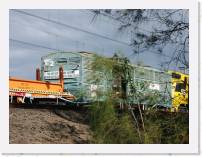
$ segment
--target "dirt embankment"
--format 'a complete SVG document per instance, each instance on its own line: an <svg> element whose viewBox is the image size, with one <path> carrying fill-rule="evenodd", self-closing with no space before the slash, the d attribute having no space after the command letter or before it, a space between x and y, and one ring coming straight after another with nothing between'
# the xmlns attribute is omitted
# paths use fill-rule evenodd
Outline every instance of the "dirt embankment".
<svg viewBox="0 0 202 157"><path fill-rule="evenodd" d="M78 110L66 108L67 109L58 109L38 107L26 108L22 107L15 107L11 106L9 113L10 113L9 118L9 143L12 144L71 144L90 143L91 134L88 123L86 121L87 114L85 110Z"/></svg>

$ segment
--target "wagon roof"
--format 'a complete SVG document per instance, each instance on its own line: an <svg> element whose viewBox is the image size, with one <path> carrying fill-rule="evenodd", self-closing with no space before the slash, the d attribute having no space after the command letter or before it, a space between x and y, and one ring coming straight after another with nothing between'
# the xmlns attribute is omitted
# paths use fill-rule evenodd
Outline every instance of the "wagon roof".
<svg viewBox="0 0 202 157"><path fill-rule="evenodd" d="M65 51L63 52L54 52L44 56L42 56L42 59L55 55L60 53L67 54L74 54L79 55L83 57L89 57L97 53L93 52L81 51L77 52L79 51L70 51L72 52L68 51L70 52ZM152 67L142 65L132 64L131 62L131 66L139 68L137 67L142 68L144 68L145 69L154 71L159 72L166 72Z"/></svg>
<svg viewBox="0 0 202 157"><path fill-rule="evenodd" d="M63 52L56 52L50 53L46 55L41 57L42 59L45 58L58 54L74 54L82 56L86 57L84 56L89 56L95 54L94 52L88 52L84 51L76 52L78 51L74 52L74 51L69 52L65 51Z"/></svg>

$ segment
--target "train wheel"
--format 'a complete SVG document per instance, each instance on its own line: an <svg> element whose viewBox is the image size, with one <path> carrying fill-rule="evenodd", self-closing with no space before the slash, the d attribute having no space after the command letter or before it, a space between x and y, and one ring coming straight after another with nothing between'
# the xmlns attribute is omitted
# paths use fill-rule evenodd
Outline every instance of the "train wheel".
<svg viewBox="0 0 202 157"><path fill-rule="evenodd" d="M24 103L23 98L24 97L17 97L17 103L20 104Z"/></svg>

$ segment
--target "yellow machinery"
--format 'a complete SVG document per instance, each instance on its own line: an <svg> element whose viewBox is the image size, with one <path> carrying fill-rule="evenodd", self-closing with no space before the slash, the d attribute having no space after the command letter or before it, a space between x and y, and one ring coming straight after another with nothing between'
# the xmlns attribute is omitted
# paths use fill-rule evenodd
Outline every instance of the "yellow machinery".
<svg viewBox="0 0 202 157"><path fill-rule="evenodd" d="M45 81L40 81L40 73L39 69L37 69L36 78L36 80L28 80L13 78L9 78L9 95L10 101L11 103L15 102L20 103L33 103L31 102L38 103L49 103L60 104L62 101L64 105L64 102L72 101L76 98L68 92L64 92L63 89L64 84L63 73L63 68L60 68L59 70L59 74L60 82L56 83L52 83Z"/></svg>
<svg viewBox="0 0 202 157"><path fill-rule="evenodd" d="M184 111L188 111L189 107L189 75L174 71L169 71L169 72L172 76L172 81L171 79L172 87L172 107L171 111L176 112L183 110Z"/></svg>

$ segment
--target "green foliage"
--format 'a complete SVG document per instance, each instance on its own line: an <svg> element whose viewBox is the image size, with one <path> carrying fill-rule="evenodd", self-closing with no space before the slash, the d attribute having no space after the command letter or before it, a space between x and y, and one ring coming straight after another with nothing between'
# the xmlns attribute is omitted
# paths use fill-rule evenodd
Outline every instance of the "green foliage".
<svg viewBox="0 0 202 157"><path fill-rule="evenodd" d="M184 113L167 113L156 111L146 111L148 112L144 114L145 125L146 131L144 137L145 137L144 142L144 143L157 144L155 143L164 144L188 144L189 142L189 115Z"/></svg>
<svg viewBox="0 0 202 157"><path fill-rule="evenodd" d="M135 123L128 111L122 111L120 114L120 110L115 109L115 104L112 99L108 99L107 101L103 102L98 102L94 103L91 107L90 118L90 124L93 134L93 138L91 142L98 144L141 144L139 143L148 144L185 144L189 143L189 118L188 114L182 113L170 113L160 112L156 110L150 110L143 113L145 132L141 126L140 115L135 113L137 117L140 133L141 138L139 137Z"/></svg>
<svg viewBox="0 0 202 157"><path fill-rule="evenodd" d="M92 143L105 144L122 144L127 143L125 144L135 143L139 143L139 140L137 134L130 116L128 114L124 113L123 115L119 115L115 110L113 101L110 99L106 100L108 101L102 102L103 103L98 102L92 105L91 110L90 118L90 122L93 133L93 138Z"/></svg>

